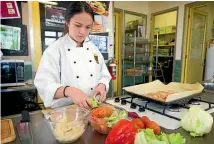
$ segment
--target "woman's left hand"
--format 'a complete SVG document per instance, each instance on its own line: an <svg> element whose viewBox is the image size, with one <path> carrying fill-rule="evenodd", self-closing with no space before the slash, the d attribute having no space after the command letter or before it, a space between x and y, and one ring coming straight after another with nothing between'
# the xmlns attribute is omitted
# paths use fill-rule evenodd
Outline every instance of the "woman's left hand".
<svg viewBox="0 0 214 144"><path fill-rule="evenodd" d="M101 102L105 101L106 97L106 88L105 84L100 83L95 89L94 93L94 97L95 96L99 95L99 101Z"/></svg>

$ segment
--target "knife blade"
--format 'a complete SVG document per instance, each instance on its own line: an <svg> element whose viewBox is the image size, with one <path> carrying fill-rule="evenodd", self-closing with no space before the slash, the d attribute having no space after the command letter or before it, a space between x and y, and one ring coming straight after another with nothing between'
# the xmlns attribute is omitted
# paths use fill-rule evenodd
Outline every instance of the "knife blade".
<svg viewBox="0 0 214 144"><path fill-rule="evenodd" d="M22 111L21 116L22 114L22 119L16 124L16 128L21 142L21 144L33 144L33 138L32 131L30 123L30 115L28 111Z"/></svg>

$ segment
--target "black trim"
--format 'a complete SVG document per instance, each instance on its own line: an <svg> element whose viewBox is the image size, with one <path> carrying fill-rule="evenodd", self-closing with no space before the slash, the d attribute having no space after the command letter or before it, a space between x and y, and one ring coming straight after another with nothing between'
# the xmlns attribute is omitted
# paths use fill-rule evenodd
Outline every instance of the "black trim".
<svg viewBox="0 0 214 144"><path fill-rule="evenodd" d="M65 86L64 91L63 89L63 93L64 97L68 98L68 96L66 96L65 92L66 88L70 87L69 86Z"/></svg>

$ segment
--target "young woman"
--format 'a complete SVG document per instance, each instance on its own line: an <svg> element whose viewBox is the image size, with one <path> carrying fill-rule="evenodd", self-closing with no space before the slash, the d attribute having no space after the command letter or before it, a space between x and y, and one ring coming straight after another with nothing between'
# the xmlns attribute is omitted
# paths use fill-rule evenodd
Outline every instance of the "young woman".
<svg viewBox="0 0 214 144"><path fill-rule="evenodd" d="M45 106L57 107L74 103L79 105L81 107L88 108L91 106L90 103L89 98L93 96L99 96L100 101L104 101L106 98L106 94L109 88L109 84L111 77L109 72L104 61L103 57L96 46L92 44L88 38L89 33L93 25L94 20L94 16L93 11L87 2L79 1L77 2L71 2L66 11L65 19L66 19L65 29L64 36L60 38L49 46L44 52L39 65L38 70L35 77L34 83L37 88L40 95L43 101Z"/></svg>

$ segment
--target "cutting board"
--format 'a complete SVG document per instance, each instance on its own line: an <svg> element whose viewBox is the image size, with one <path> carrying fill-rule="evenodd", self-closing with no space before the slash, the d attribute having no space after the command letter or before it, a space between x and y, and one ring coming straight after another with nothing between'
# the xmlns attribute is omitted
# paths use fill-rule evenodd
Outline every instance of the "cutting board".
<svg viewBox="0 0 214 144"><path fill-rule="evenodd" d="M16 137L14 129L13 123L11 119L3 119L5 120L1 120L1 142L2 144L4 143L8 143L15 140Z"/></svg>

